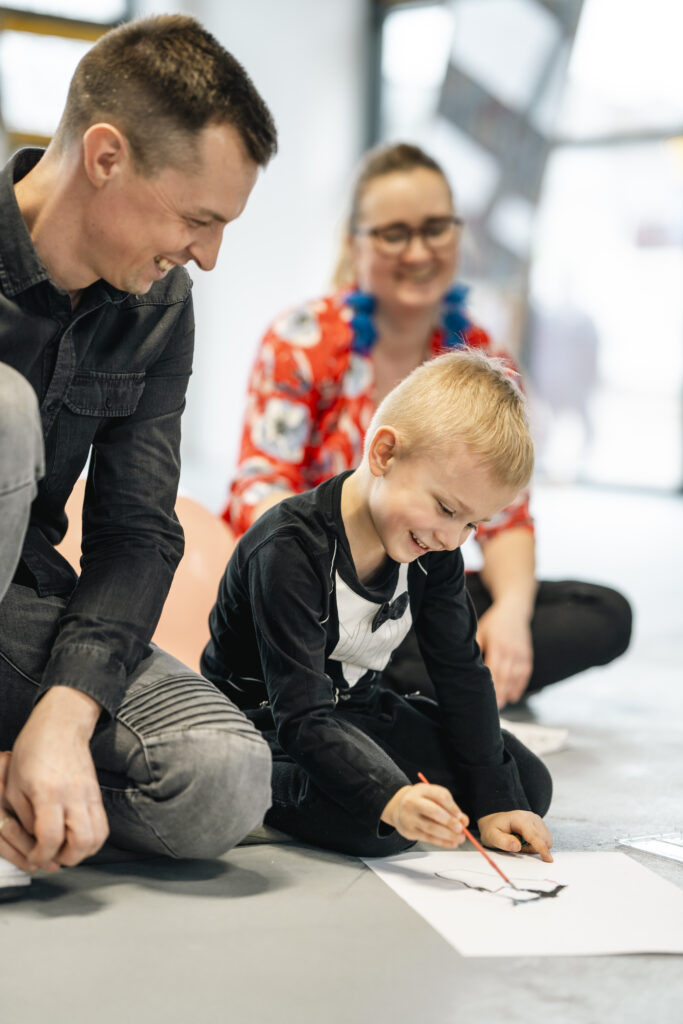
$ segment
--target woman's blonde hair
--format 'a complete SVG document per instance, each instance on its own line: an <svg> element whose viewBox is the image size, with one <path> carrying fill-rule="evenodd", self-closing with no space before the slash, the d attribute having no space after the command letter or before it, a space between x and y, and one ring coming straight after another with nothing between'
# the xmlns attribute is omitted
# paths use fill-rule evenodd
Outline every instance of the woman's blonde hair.
<svg viewBox="0 0 683 1024"><path fill-rule="evenodd" d="M476 350L463 350L444 354L418 367L389 393L376 410L366 434L366 447L380 426L391 426L400 433L399 455L427 454L447 457L454 444L464 443L493 474L499 483L519 490L528 484L533 470L534 454L524 396L509 374L502 359L489 357Z"/></svg>
<svg viewBox="0 0 683 1024"><path fill-rule="evenodd" d="M333 285L338 288L344 288L353 284L354 278L349 242L357 223L361 203L368 185L376 179L393 173L427 169L440 175L444 181L452 198L452 191L447 178L441 166L418 146L406 143L394 143L373 148L365 154L358 169L352 191L350 209L344 223L338 256L333 278Z"/></svg>

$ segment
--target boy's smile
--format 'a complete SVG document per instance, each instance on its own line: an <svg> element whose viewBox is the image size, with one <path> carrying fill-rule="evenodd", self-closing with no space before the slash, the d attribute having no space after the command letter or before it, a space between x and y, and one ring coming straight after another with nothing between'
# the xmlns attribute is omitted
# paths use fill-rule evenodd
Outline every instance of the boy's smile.
<svg viewBox="0 0 683 1024"><path fill-rule="evenodd" d="M369 515L377 537L388 556L399 562L412 561L429 551L453 550L460 547L481 522L486 522L515 498L514 489L495 480L488 468L463 445L458 445L446 460L435 455L420 454L391 458L380 476L375 477L368 502Z"/></svg>
<svg viewBox="0 0 683 1024"><path fill-rule="evenodd" d="M358 471L345 481L342 496L342 514L354 562L360 577L366 579L379 569L388 556L397 562L411 562L430 551L454 550L462 545L480 523L488 521L515 499L515 488L500 482L463 443L455 443L447 457L434 453L398 455L397 434L390 428L380 428L372 442L368 454L368 473L360 477Z"/></svg>

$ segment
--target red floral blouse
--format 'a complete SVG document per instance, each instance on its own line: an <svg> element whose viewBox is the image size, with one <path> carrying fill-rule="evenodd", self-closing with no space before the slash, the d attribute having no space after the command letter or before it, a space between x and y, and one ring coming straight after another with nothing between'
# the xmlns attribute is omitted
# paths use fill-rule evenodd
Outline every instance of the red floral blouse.
<svg viewBox="0 0 683 1024"><path fill-rule="evenodd" d="M303 492L338 473L357 466L361 459L365 432L374 413L374 366L371 355L352 350L353 332L350 323L353 314L342 291L287 312L275 321L263 337L250 377L245 418L238 464L223 517L239 537L253 522L253 509L273 491ZM477 540L484 540L509 527L533 528L526 490L494 520L477 530ZM464 334L468 346L494 354L490 338L481 328L471 325ZM442 330L435 329L431 342L432 357L444 351Z"/></svg>

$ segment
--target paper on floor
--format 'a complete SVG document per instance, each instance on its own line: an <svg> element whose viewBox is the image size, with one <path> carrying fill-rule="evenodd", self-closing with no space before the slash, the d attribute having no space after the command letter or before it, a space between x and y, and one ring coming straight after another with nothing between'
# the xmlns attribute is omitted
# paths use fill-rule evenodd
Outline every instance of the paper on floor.
<svg viewBox="0 0 683 1024"><path fill-rule="evenodd" d="M565 886L553 896L513 904L514 895L478 852L417 851L391 857L364 860L372 870L464 956L558 956L645 953L683 953L683 892L622 853L559 852L551 865L531 856L489 853L516 886L551 890L557 885Z"/></svg>
<svg viewBox="0 0 683 1024"><path fill-rule="evenodd" d="M663 857L683 862L683 832L626 838L619 840L619 845L628 846Z"/></svg>
<svg viewBox="0 0 683 1024"><path fill-rule="evenodd" d="M540 757L566 748L569 731L565 728L551 727L528 722L512 721L501 716L500 721L501 728L511 733L535 754Z"/></svg>

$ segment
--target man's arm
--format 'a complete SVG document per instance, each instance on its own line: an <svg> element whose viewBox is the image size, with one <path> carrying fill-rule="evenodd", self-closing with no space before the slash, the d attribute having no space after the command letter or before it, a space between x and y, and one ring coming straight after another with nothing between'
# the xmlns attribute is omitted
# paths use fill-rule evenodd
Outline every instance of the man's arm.
<svg viewBox="0 0 683 1024"><path fill-rule="evenodd" d="M191 365L193 342L192 308L188 298L183 309L169 309L168 339L159 356L146 366L144 389L131 415L103 417L94 438L84 501L81 574L61 618L59 630L43 675L39 699L53 686L71 687L89 695L112 716L117 712L130 676L146 653L184 547L183 533L174 511L180 470L180 423ZM149 327L161 334L165 326L163 318Z"/></svg>
<svg viewBox="0 0 683 1024"><path fill-rule="evenodd" d="M145 387L133 414L103 418L94 440L85 499L82 572L61 618L59 631L44 672L36 706L17 739L10 758L2 804L15 815L26 834L35 838L35 844L23 853L26 862L39 867L76 863L99 848L109 831L88 743L102 710L115 716L131 674L145 655L183 549L183 534L174 512L179 472L180 422L191 365L194 327L191 302L188 294L183 301L167 308L150 328L150 336L156 336L159 355L145 366ZM10 834L18 833L14 822Z"/></svg>

